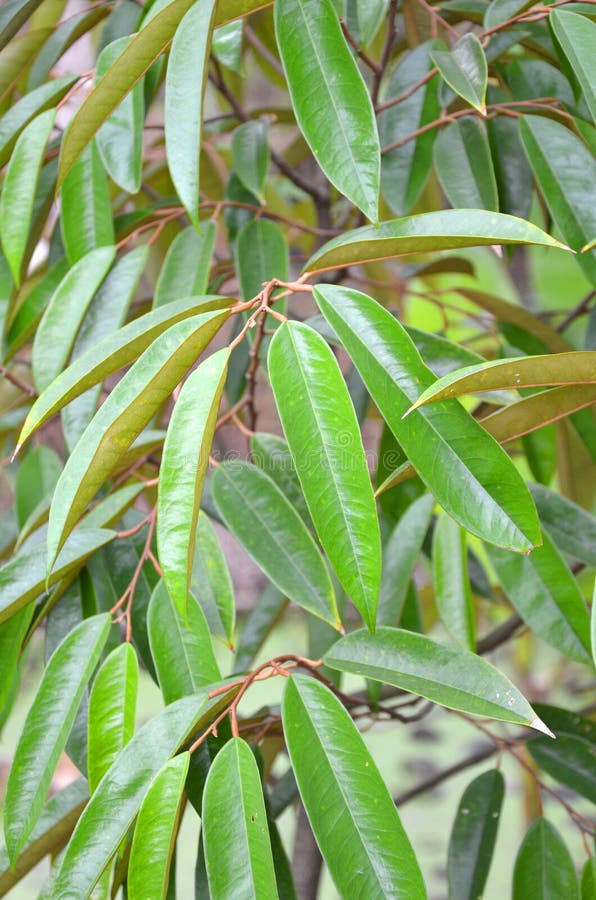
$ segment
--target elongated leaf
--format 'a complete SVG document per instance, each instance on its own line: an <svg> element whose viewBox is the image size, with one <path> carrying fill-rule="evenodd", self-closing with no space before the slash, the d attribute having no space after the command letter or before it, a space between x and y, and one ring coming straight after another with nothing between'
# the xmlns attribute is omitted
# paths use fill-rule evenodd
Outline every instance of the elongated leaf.
<svg viewBox="0 0 596 900"><path fill-rule="evenodd" d="M575 713L540 704L536 709L556 735L558 739L554 742L541 738L533 739L527 743L528 750L540 768L558 781L594 803L596 802L596 773L594 765L594 759L596 752L596 727L591 720Z"/></svg>
<svg viewBox="0 0 596 900"><path fill-rule="evenodd" d="M34 117L58 103L77 79L76 77L64 76L56 79L50 80L38 88L26 94L9 108L0 119L0 167L5 165L21 132Z"/></svg>
<svg viewBox="0 0 596 900"><path fill-rule="evenodd" d="M450 900L477 900L483 893L493 856L505 787L504 779L499 770L492 770L484 773L473 780L464 791L458 809L450 837L447 868Z"/></svg>
<svg viewBox="0 0 596 900"><path fill-rule="evenodd" d="M194 227L190 226L179 233L170 245L156 284L154 296L154 307L192 296L199 296L205 293L209 279L209 274L218 226L213 220L201 223L202 234L198 233Z"/></svg>
<svg viewBox="0 0 596 900"><path fill-rule="evenodd" d="M218 511L238 541L276 586L291 600L339 629L341 626L329 573L314 541L298 514L272 480L257 467L240 461L229 461L218 467L211 481L212 496Z"/></svg>
<svg viewBox="0 0 596 900"><path fill-rule="evenodd" d="M53 888L55 896L87 898L128 830L156 773L194 731L205 726L225 703L229 703L231 694L210 701L203 695L184 698L172 704L144 725L123 749L102 779L79 821L58 870Z"/></svg>
<svg viewBox="0 0 596 900"><path fill-rule="evenodd" d="M280 227L272 221L264 219L255 219L245 224L239 232L236 245L236 263L243 299L250 299L255 296L262 290L264 282L277 278L283 281L287 280L289 273L289 251L284 234Z"/></svg>
<svg viewBox="0 0 596 900"><path fill-rule="evenodd" d="M433 535L433 571L436 603L441 619L447 630L462 647L473 651L475 647L475 632L470 583L467 570L467 545L465 533L457 523L447 515L441 515L438 520Z"/></svg>
<svg viewBox="0 0 596 900"><path fill-rule="evenodd" d="M278 410L310 513L323 547L341 583L370 629L374 630L380 585L381 555L379 530L373 494L356 416L337 362L325 341L309 327L298 323L285 323L276 332L269 350L269 372Z"/></svg>
<svg viewBox="0 0 596 900"><path fill-rule="evenodd" d="M379 601L378 624L393 626L399 623L415 564L419 556L430 522L434 499L431 494L426 494L413 502L397 523L384 548L383 555L383 569L381 593Z"/></svg>
<svg viewBox="0 0 596 900"><path fill-rule="evenodd" d="M62 462L56 453L48 447L40 446L31 449L26 455L18 470L15 485L15 509L18 527L21 531L30 517L39 507L39 503L53 492L62 468Z"/></svg>
<svg viewBox="0 0 596 900"><path fill-rule="evenodd" d="M293 676L288 679L282 703L283 726L288 750L302 799L318 844L341 897L365 897L374 900L390 897L406 900L424 900L426 892L417 861L394 804L375 764L348 713L327 687L306 676Z"/></svg>
<svg viewBox="0 0 596 900"><path fill-rule="evenodd" d="M11 618L30 602L44 592L46 565L46 550L42 543L23 549L0 569L0 624ZM70 537L58 557L49 581L49 587L66 575L78 571L89 556L114 539L116 533L108 530L81 528Z"/></svg>
<svg viewBox="0 0 596 900"><path fill-rule="evenodd" d="M203 800L203 826L204 848L211 900L234 900L238 898L259 898L275 900L278 896L275 884L275 876L265 808L258 767L250 748L243 740L236 738L228 742L215 758L206 781Z"/></svg>
<svg viewBox="0 0 596 900"><path fill-rule="evenodd" d="M67 256L73 265L92 250L114 244L114 233L107 180L95 142L79 158L61 187L61 223L62 235Z"/></svg>
<svg viewBox="0 0 596 900"><path fill-rule="evenodd" d="M6 359L10 358L30 337L43 311L57 287L69 268L68 261L63 257L58 263L50 268L32 288L19 305L10 319L7 317L5 325L6 342L7 346Z"/></svg>
<svg viewBox="0 0 596 900"><path fill-rule="evenodd" d="M32 364L35 383L39 391L43 391L62 370L69 357L79 326L94 295L114 260L115 248L106 246L91 251L78 261L67 273L52 297L37 330L33 347Z"/></svg>
<svg viewBox="0 0 596 900"><path fill-rule="evenodd" d="M380 152L375 119L369 94L344 38L331 0L276 0L274 7L276 36L292 102L298 124L318 163L328 179L374 223L378 222L378 207Z"/></svg>
<svg viewBox="0 0 596 900"><path fill-rule="evenodd" d="M185 696L198 693L199 689L220 680L221 676L215 657L205 617L193 597L189 597L188 607L184 618L174 604L163 582L159 582L152 594L147 616L150 646L164 700L167 705Z"/></svg>
<svg viewBox="0 0 596 900"><path fill-rule="evenodd" d="M514 359L496 360L457 370L441 378L423 392L411 409L416 409L429 402L459 396L466 393L479 393L485 390L534 387L550 385L581 384L596 384L596 351L577 351L538 356L518 357Z"/></svg>
<svg viewBox="0 0 596 900"><path fill-rule="evenodd" d="M28 630L34 611L34 604L30 603L11 618L0 626L0 713L4 712L10 702L11 692L14 680L17 676L17 669L23 640Z"/></svg>
<svg viewBox="0 0 596 900"><path fill-rule="evenodd" d="M590 566L596 567L596 517L570 500L539 484L531 484L530 488L542 523L548 530L558 549Z"/></svg>
<svg viewBox="0 0 596 900"><path fill-rule="evenodd" d="M164 309L156 310L136 319L113 334L106 337L71 364L35 402L24 424L15 454L34 431L71 400L119 369L135 360L155 339L170 327L201 312L225 308L231 303L228 299L214 296L189 298L170 304Z"/></svg>
<svg viewBox="0 0 596 900"><path fill-rule="evenodd" d="M123 451L129 447L176 385L186 371L227 318L227 312L202 314L172 326L147 349L117 385L89 425L67 462L56 489L50 515L48 535L48 572L52 567L57 553L88 503L113 469Z"/></svg>
<svg viewBox="0 0 596 900"><path fill-rule="evenodd" d="M423 635L399 629L382 627L372 636L363 630L351 633L334 644L324 657L325 662L332 668L360 675L402 688L447 707L500 720L527 725L544 733L551 734L523 696L505 676L485 660L466 650L445 645Z"/></svg>
<svg viewBox="0 0 596 900"><path fill-rule="evenodd" d="M497 548L487 547L490 558L505 592L521 616L537 635L571 659L590 664L591 660L590 643L590 624L587 609L580 589L549 535L545 531L542 546L535 548L529 556L522 557Z"/></svg>
<svg viewBox="0 0 596 900"><path fill-rule="evenodd" d="M0 12L0 49L6 45L19 30L43 0L7 0Z"/></svg>
<svg viewBox="0 0 596 900"><path fill-rule="evenodd" d="M472 106L484 115L488 72L486 58L481 44L476 34L470 33L460 38L450 51L433 50L431 54L433 59L446 83L458 94Z"/></svg>
<svg viewBox="0 0 596 900"><path fill-rule="evenodd" d="M590 200L590 191L596 177L596 160L584 143L566 127L550 119L540 116L523 116L520 120L520 134L524 147L538 184L555 222L564 240L576 251L580 251L596 232L596 210ZM576 260L592 284L596 284L596 250L577 254Z"/></svg>
<svg viewBox="0 0 596 900"><path fill-rule="evenodd" d="M563 897L573 900L579 900L579 886L572 859L566 846L557 830L545 818L537 818L530 827L519 850L514 867L512 900L525 900L529 897L535 897L539 900L556 900Z"/></svg>
<svg viewBox="0 0 596 900"><path fill-rule="evenodd" d="M233 643L235 619L235 606L233 586L229 570L214 527L206 513L202 512L198 520L196 544L191 583L191 590L196 597L208 623L211 633L219 635L232 647Z"/></svg>
<svg viewBox="0 0 596 900"><path fill-rule="evenodd" d="M204 0L191 6L177 28L170 54L166 79L165 124L166 151L169 168L175 188L193 224L198 228L199 176L203 96L207 77L209 53L216 6L215 0Z"/></svg>
<svg viewBox="0 0 596 900"><path fill-rule="evenodd" d="M555 35L577 78L582 88L582 93L594 120L596 121L596 66L594 59L593 49L596 38L596 24L586 17L572 12L557 9L552 11L549 20Z"/></svg>
<svg viewBox="0 0 596 900"><path fill-rule="evenodd" d="M250 443L252 462L269 475L290 501L309 528L313 526L296 471L293 459L286 441L282 438L276 435L257 432L251 436Z"/></svg>
<svg viewBox="0 0 596 900"><path fill-rule="evenodd" d="M27 718L15 755L15 760L7 783L5 807L5 831L7 847L11 861L15 860L30 834L40 814L54 771L67 739L86 685L98 661L109 631L110 617L106 613L84 621L70 632L54 653L46 667L42 681Z"/></svg>
<svg viewBox="0 0 596 900"><path fill-rule="evenodd" d="M381 223L378 228L365 227L346 232L340 236L329 241L312 256L304 267L304 271L319 272L375 260L405 255L475 246L501 244L532 244L564 248L560 243L532 224L508 215L481 210L458 210L426 213Z"/></svg>
<svg viewBox="0 0 596 900"><path fill-rule="evenodd" d="M30 90L44 83L56 63L67 49L81 37L86 34L109 14L109 9L103 8L91 8L69 16L63 21L59 22L60 14L48 17L47 23L49 34L40 51L36 56L30 68L27 80L27 85Z"/></svg>
<svg viewBox="0 0 596 900"><path fill-rule="evenodd" d="M187 597L191 579L196 539L196 529L204 481L209 463L209 456L221 397L225 381L230 350L222 348L203 362L186 380L177 399L170 421L164 446L159 478L158 494L157 545L165 583L172 599L181 614L185 615Z"/></svg>
<svg viewBox="0 0 596 900"><path fill-rule="evenodd" d="M232 137L232 163L236 175L248 190L263 201L263 190L270 157L268 141L268 121L261 119L255 119L244 123L236 128Z"/></svg>
<svg viewBox="0 0 596 900"><path fill-rule="evenodd" d="M582 871L581 882L581 900L590 900L596 893L596 856L591 856L586 862Z"/></svg>
<svg viewBox="0 0 596 900"><path fill-rule="evenodd" d="M340 287L315 287L315 296L323 313L340 338L358 369L379 409L420 476L446 511L466 529L495 543L524 552L541 541L536 512L523 480L503 450L460 406L452 401L411 415L421 415L415 422L401 418L420 389L434 382L434 377L423 363L416 349L398 321L370 298L358 292ZM435 464L439 458L442 464L440 468Z"/></svg>
<svg viewBox="0 0 596 900"><path fill-rule="evenodd" d="M496 179L485 127L476 118L468 117L456 121L440 132L434 145L434 159L436 171L442 187L453 207L478 208L497 211L499 207Z"/></svg>
<svg viewBox="0 0 596 900"><path fill-rule="evenodd" d="M247 617L237 648L234 669L240 672L247 670L287 606L289 600L274 586L269 584Z"/></svg>
<svg viewBox="0 0 596 900"><path fill-rule="evenodd" d="M90 792L94 792L101 779L112 764L117 755L133 736L138 684L138 662L136 653L131 645L126 643L115 648L104 661L94 681L89 700L88 767L87 767Z"/></svg>
<svg viewBox="0 0 596 900"><path fill-rule="evenodd" d="M9 264L17 288L20 283L22 263L27 244L36 190L45 150L55 120L55 110L48 110L31 121L21 134L16 144L5 176L0 203L0 230L3 252Z"/></svg>
<svg viewBox="0 0 596 900"><path fill-rule="evenodd" d="M185 752L168 761L156 775L143 799L135 827L129 861L127 883L127 896L132 900L141 900L149 895L156 900L164 900L168 892L168 879L183 796L184 785L189 766L190 754Z"/></svg>

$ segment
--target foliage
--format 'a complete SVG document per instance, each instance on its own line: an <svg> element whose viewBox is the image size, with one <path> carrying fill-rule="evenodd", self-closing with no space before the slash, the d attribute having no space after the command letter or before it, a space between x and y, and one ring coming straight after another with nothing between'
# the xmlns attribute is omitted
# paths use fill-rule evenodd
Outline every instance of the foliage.
<svg viewBox="0 0 596 900"><path fill-rule="evenodd" d="M195 889L200 898L296 897L298 877L314 898L320 873L302 854L310 826L336 888L343 897L423 899L432 880L400 818L401 806L451 776L497 755L497 765L473 777L455 810L442 890L455 900L480 897L486 887L508 785L499 768L504 753L526 773L527 832L509 874L513 897L592 897L595 858L588 859L581 882L566 837L542 812L542 795L561 807L591 856L583 799L595 801L595 729L579 691L593 675L596 623L589 610L596 557L595 479L596 323L595 4L469 0L105 0L73 13L63 0L8 0L0 10L0 265L2 501L0 592L0 716L4 726L19 709L30 648L45 643L45 668L23 727L6 786L0 896L48 854L54 863L43 897L189 897L173 866L184 809L192 806L201 818ZM482 747L394 798L357 726L379 726L399 738L440 706L458 730L472 725L484 735ZM237 616L234 586L246 572L219 543L227 530L261 570L267 586L249 615ZM152 678L162 691L163 710L135 728L138 680ZM289 616L304 622L308 640L272 656L264 646L271 633L286 642ZM276 821L292 805L299 821L293 874ZM47 798L62 753L80 770L79 780ZM272 678L283 688L266 707L250 708L255 683Z"/></svg>

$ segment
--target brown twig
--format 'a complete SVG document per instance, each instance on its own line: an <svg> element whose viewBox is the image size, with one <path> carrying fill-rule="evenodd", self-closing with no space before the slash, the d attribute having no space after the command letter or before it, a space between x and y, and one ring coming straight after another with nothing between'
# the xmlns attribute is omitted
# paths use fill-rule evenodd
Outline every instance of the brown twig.
<svg viewBox="0 0 596 900"><path fill-rule="evenodd" d="M31 398L36 398L38 394L34 387L21 379L5 366L0 364L0 374L8 381Z"/></svg>

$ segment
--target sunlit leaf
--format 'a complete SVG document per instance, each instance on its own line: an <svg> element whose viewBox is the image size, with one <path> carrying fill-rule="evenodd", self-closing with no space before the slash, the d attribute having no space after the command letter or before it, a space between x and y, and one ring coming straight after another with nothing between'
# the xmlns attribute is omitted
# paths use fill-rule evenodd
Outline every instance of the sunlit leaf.
<svg viewBox="0 0 596 900"><path fill-rule="evenodd" d="M61 227L64 244L69 261L73 264L80 260L91 251L114 244L114 233L107 179L95 142L84 151L61 186L60 194L61 202Z"/></svg>
<svg viewBox="0 0 596 900"><path fill-rule="evenodd" d="M433 59L446 83L458 94L471 105L484 114L488 72L486 59L482 45L476 34L468 33L459 39L450 51L433 50L431 54Z"/></svg>

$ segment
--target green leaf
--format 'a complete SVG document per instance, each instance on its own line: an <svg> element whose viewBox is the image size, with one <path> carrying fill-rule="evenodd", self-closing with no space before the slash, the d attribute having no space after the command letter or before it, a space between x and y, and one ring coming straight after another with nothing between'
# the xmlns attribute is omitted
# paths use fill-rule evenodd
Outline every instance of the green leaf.
<svg viewBox="0 0 596 900"><path fill-rule="evenodd" d="M209 51L215 18L216 0L203 0L190 7L177 28L171 48L166 78L165 113L165 134L167 162L175 189L193 224L198 228L199 178L199 167L203 110L203 98L208 71Z"/></svg>
<svg viewBox="0 0 596 900"><path fill-rule="evenodd" d="M219 406L225 382L230 351L226 346L210 356L187 378L174 405L164 446L159 477L157 511L157 547L164 580L171 597L181 614L185 615L195 550L197 520Z"/></svg>
<svg viewBox="0 0 596 900"><path fill-rule="evenodd" d="M15 310L13 315L5 321L5 329L7 349L6 354L7 359L13 356L15 352L29 340L43 311L57 287L69 268L68 262L64 256L51 268L39 279Z"/></svg>
<svg viewBox="0 0 596 900"><path fill-rule="evenodd" d="M138 193L141 183L143 155L143 127L144 113L143 84L140 80L98 131L96 139L100 156L106 171L113 181L124 190L132 194ZM129 44L132 38L126 36L112 42L102 50L97 59L95 74L96 82L102 77Z"/></svg>
<svg viewBox="0 0 596 900"><path fill-rule="evenodd" d="M5 807L5 836L10 859L14 862L30 834L41 811L59 758L64 748L86 685L98 661L109 631L110 617L106 614L85 620L67 635L48 662L39 688L27 717L7 783Z"/></svg>
<svg viewBox="0 0 596 900"><path fill-rule="evenodd" d="M439 180L444 191L453 207L478 208L497 211L499 207L496 179L485 126L475 118L467 117L456 121L440 132L434 145L434 163Z"/></svg>
<svg viewBox="0 0 596 900"><path fill-rule="evenodd" d="M161 580L152 593L147 616L147 621L151 651L165 703L169 704L185 696L198 693L199 689L220 680L221 676L215 657L205 617L193 597L189 597L185 621L168 593L164 584Z"/></svg>
<svg viewBox="0 0 596 900"><path fill-rule="evenodd" d="M254 464L263 470L277 485L300 515L308 528L312 529L312 523L292 457L287 442L279 436L260 432L251 435L250 442L251 457Z"/></svg>
<svg viewBox="0 0 596 900"><path fill-rule="evenodd" d="M60 101L77 79L72 76L64 76L56 79L50 80L38 88L26 94L9 108L0 119L0 166L4 166L8 161L19 135L31 120Z"/></svg>
<svg viewBox="0 0 596 900"><path fill-rule="evenodd" d="M539 484L531 484L530 488L541 522L547 529L558 549L589 566L596 567L596 517L567 498Z"/></svg>
<svg viewBox="0 0 596 900"><path fill-rule="evenodd" d="M370 629L374 631L381 575L381 552L379 528L373 493L357 419L339 366L332 352L321 336L304 324L289 321L278 329L270 345L269 358L269 373L279 415L296 467L306 501L322 545L343 587Z"/></svg>
<svg viewBox="0 0 596 900"><path fill-rule="evenodd" d="M34 604L30 603L11 618L0 625L0 713L4 713L10 703L11 693L14 681L18 677L17 669L21 655L22 644L29 627L34 611Z"/></svg>
<svg viewBox="0 0 596 900"><path fill-rule="evenodd" d="M373 108L366 86L343 36L337 16L330 0L276 0L274 7L276 36L297 122L319 165L331 183L360 209L375 224L378 220L380 150Z"/></svg>
<svg viewBox="0 0 596 900"><path fill-rule="evenodd" d="M581 882L581 900L591 900L596 894L596 856L591 856L586 862L582 871Z"/></svg>
<svg viewBox="0 0 596 900"><path fill-rule="evenodd" d="M135 827L129 861L127 881L127 897L131 900L143 900L148 897L163 900L167 896L170 865L172 858L182 806L184 786L191 754L185 752L168 761L155 776L142 802Z"/></svg>
<svg viewBox="0 0 596 900"><path fill-rule="evenodd" d="M579 587L549 535L544 531L542 546L536 548L527 556L521 556L487 545L489 558L496 571L502 587L519 614L535 634L570 658L576 661L591 664L590 641L590 622L585 602Z"/></svg>
<svg viewBox="0 0 596 900"><path fill-rule="evenodd" d="M531 0L493 0L487 6L484 18L484 26L486 30L490 29L514 17L528 7L533 5Z"/></svg>
<svg viewBox="0 0 596 900"><path fill-rule="evenodd" d="M434 382L434 376L425 366L411 340L398 321L372 299L358 292L340 287L315 287L315 297L325 317L336 332L357 367L381 413L422 479L446 511L466 529L495 543L525 552L540 541L540 530L535 509L523 480L506 454L486 432L454 401L422 411L415 411L416 421L401 418L421 389Z"/></svg>
<svg viewBox="0 0 596 900"><path fill-rule="evenodd" d="M583 141L567 128L557 122L542 116L523 116L520 120L520 135L535 177L553 218L563 238L572 249L580 251L596 232L596 210L589 194L596 179L596 160ZM576 260L592 284L596 284L596 250L578 254Z"/></svg>
<svg viewBox="0 0 596 900"><path fill-rule="evenodd" d="M55 120L55 110L51 109L39 115L28 124L17 140L5 177L0 202L0 230L3 252L8 262L16 285L20 284L22 262L27 246L36 190L46 147Z"/></svg>
<svg viewBox="0 0 596 900"><path fill-rule="evenodd" d="M459 39L450 51L432 50L431 55L444 80L458 95L484 115L485 111L487 80L488 76L487 63L483 48L477 36L469 32Z"/></svg>
<svg viewBox="0 0 596 900"><path fill-rule="evenodd" d="M388 539L383 552L383 571L378 613L378 624L393 626L399 623L415 564L420 554L423 542L429 527L434 500L431 494L425 494L410 505L398 522Z"/></svg>
<svg viewBox="0 0 596 900"><path fill-rule="evenodd" d="M35 544L22 550L0 569L0 624L11 618L30 602L43 593L46 579L46 551L43 544ZM81 528L69 538L57 559L48 586L54 584L66 575L78 571L90 555L115 538L115 532L106 530Z"/></svg>
<svg viewBox="0 0 596 900"><path fill-rule="evenodd" d="M153 779L165 763L194 732L204 727L232 697L228 694L210 701L203 695L184 698L172 704L146 723L123 749L102 779L79 821L67 848L57 873L53 888L54 896L87 898L130 827Z"/></svg>
<svg viewBox="0 0 596 900"><path fill-rule="evenodd" d="M289 274L289 257L288 248L284 233L275 222L265 219L255 219L246 223L238 233L235 253L237 270L243 298L248 300L256 296L263 289L263 283L276 278L286 282Z"/></svg>
<svg viewBox="0 0 596 900"><path fill-rule="evenodd" d="M520 692L502 673L485 660L466 650L442 644L424 635L394 628L382 627L373 636L362 630L350 634L336 642L323 659L332 668L374 679L419 695L449 708L504 721L527 725L544 733L551 734Z"/></svg>
<svg viewBox="0 0 596 900"><path fill-rule="evenodd" d="M596 66L594 59L593 49L596 38L596 24L583 15L578 15L572 12L557 9L553 9L549 17L549 22L558 41L582 88L582 95L586 102L593 118L596 122Z"/></svg>
<svg viewBox="0 0 596 900"><path fill-rule="evenodd" d="M217 233L217 226L214 219L201 223L202 234L198 233L194 227L190 226L178 233L170 245L155 287L153 304L155 308L184 297L199 296L206 292L209 279L209 274Z"/></svg>
<svg viewBox="0 0 596 900"><path fill-rule="evenodd" d="M564 897L568 900L579 900L579 886L573 862L568 850L557 830L545 818L537 818L529 828L519 850L514 867L512 900L527 900L528 896L540 900L559 900Z"/></svg>
<svg viewBox="0 0 596 900"><path fill-rule="evenodd" d="M56 18L60 18L60 14L52 20L48 15L48 28L49 36L37 54L30 68L27 80L27 85L29 90L39 86L48 80L48 75L68 48L100 22L109 14L109 9L99 7L88 9L67 17L64 21L57 22ZM40 29L36 27L35 32L39 33Z"/></svg>
<svg viewBox="0 0 596 900"><path fill-rule="evenodd" d="M524 219L528 218L533 194L533 177L520 139L517 121L505 115L497 115L486 123L494 172L498 190L499 208L502 212ZM505 102L511 98L503 91L491 88L488 95L490 103Z"/></svg>
<svg viewBox="0 0 596 900"><path fill-rule="evenodd" d="M494 851L505 788L505 783L501 772L495 769L484 773L473 780L467 787L462 795L452 830L449 844L447 869L450 900L476 900L483 895Z"/></svg>
<svg viewBox="0 0 596 900"><path fill-rule="evenodd" d="M94 249L115 244L114 232L107 180L95 142L84 151L62 184L60 192L61 202L61 230L66 254L72 265Z"/></svg>
<svg viewBox="0 0 596 900"><path fill-rule="evenodd" d="M97 674L89 697L88 768L89 789L92 793L121 750L133 736L138 684L138 662L136 653L130 643L125 643L118 646L108 655Z"/></svg>
<svg viewBox="0 0 596 900"><path fill-rule="evenodd" d="M234 670L240 672L247 670L250 666L260 649L282 615L288 603L287 597L274 586L270 584L266 588L246 619L242 633L237 646Z"/></svg>
<svg viewBox="0 0 596 900"><path fill-rule="evenodd" d="M440 515L434 530L432 551L435 598L441 620L449 633L459 645L471 651L475 650L475 630L471 591L467 569L467 543L465 533L457 523L447 515Z"/></svg>
<svg viewBox="0 0 596 900"><path fill-rule="evenodd" d="M18 470L15 483L15 509L19 530L23 530L26 523L37 508L40 502L52 494L62 469L62 462L54 450L44 446L38 446L30 450L25 456Z"/></svg>
<svg viewBox="0 0 596 900"><path fill-rule="evenodd" d="M242 60L243 24L242 20L229 22L229 23L214 30L212 40L212 51L222 65L242 75Z"/></svg>
<svg viewBox="0 0 596 900"><path fill-rule="evenodd" d="M248 745L239 737L227 742L213 762L205 785L202 820L205 857L211 900L235 900L239 898L258 898L262 900L274 900L278 897L264 801L257 763Z"/></svg>
<svg viewBox="0 0 596 900"><path fill-rule="evenodd" d="M118 383L89 425L67 462L56 489L50 513L48 536L48 573L52 568L56 555L87 505L112 471L120 456L139 434L227 318L227 312L202 314L174 325L156 339Z"/></svg>
<svg viewBox="0 0 596 900"><path fill-rule="evenodd" d="M233 587L225 556L222 551L215 529L205 511L199 514L196 544L191 581L191 590L196 597L207 621L211 633L221 636L231 649L233 645L235 618L235 604Z"/></svg>
<svg viewBox="0 0 596 900"><path fill-rule="evenodd" d="M341 897L365 897L369 900L383 900L388 897L410 900L425 900L426 892L417 861L393 801L361 736L346 710L326 686L306 676L293 676L288 679L282 703L282 719L288 751L303 802L315 837Z"/></svg>
<svg viewBox="0 0 596 900"><path fill-rule="evenodd" d="M12 38L17 33L43 0L7 0L0 12L0 49L6 46Z"/></svg>
<svg viewBox="0 0 596 900"><path fill-rule="evenodd" d="M264 119L254 119L246 122L236 128L232 136L232 165L237 176L247 189L263 202L264 200L263 191L270 159L269 142L268 144L269 126L268 121Z"/></svg>
<svg viewBox="0 0 596 900"><path fill-rule="evenodd" d="M212 296L187 298L141 316L99 342L95 347L91 348L69 366L44 392L33 405L23 426L15 454L34 431L69 402L111 374L134 361L160 335L172 326L201 312L218 309L228 306L230 302L227 298Z"/></svg>
<svg viewBox="0 0 596 900"><path fill-rule="evenodd" d="M33 348L32 359L33 376L37 388L41 393L60 374L69 357L79 328L88 307L94 295L107 273L115 257L115 247L105 246L91 251L77 261L63 278L50 300L36 332Z"/></svg>
<svg viewBox="0 0 596 900"><path fill-rule="evenodd" d="M458 209L427 213L381 223L377 228L367 226L346 232L328 242L313 255L304 266L304 271L315 273L362 263L410 254L416 254L476 246L502 244L533 244L568 249L536 226L515 217L483 210L462 210Z"/></svg>
<svg viewBox="0 0 596 900"><path fill-rule="evenodd" d="M538 705L537 710L558 738L555 742L541 738L537 738L527 742L528 751L540 768L562 784L594 803L596 802L596 774L594 763L596 752L596 727L591 720L573 712L543 705Z"/></svg>
<svg viewBox="0 0 596 900"><path fill-rule="evenodd" d="M272 480L258 468L242 461L230 461L220 465L214 473L211 484L213 500L219 513L240 544L284 595L340 630L341 626L329 573L314 541L298 514Z"/></svg>

